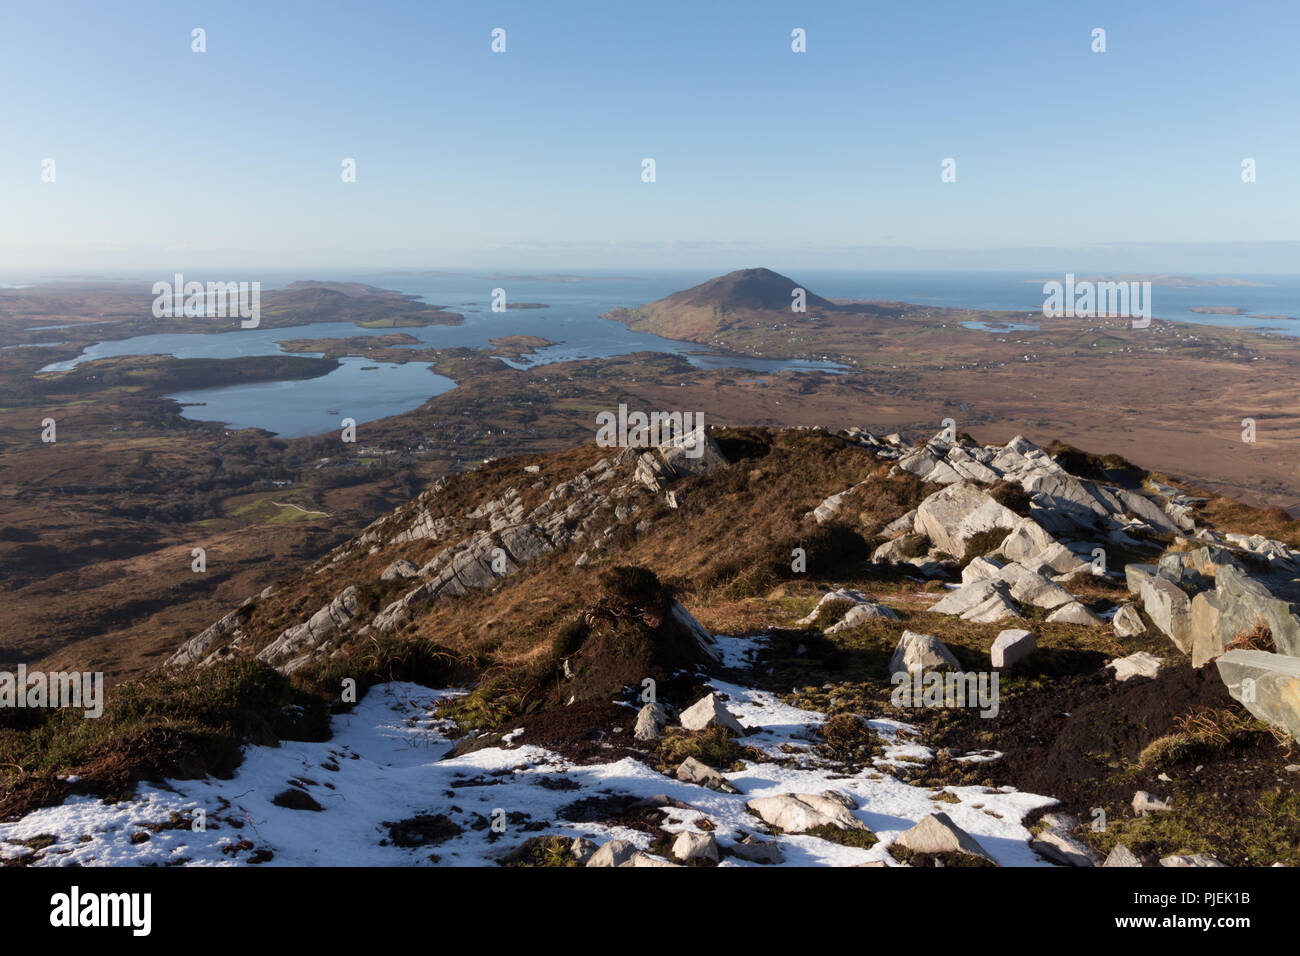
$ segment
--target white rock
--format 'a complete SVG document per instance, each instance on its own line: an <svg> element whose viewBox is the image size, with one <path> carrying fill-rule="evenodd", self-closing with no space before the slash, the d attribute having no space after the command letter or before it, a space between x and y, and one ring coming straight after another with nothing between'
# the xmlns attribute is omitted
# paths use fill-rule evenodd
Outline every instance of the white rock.
<svg viewBox="0 0 1300 956"><path fill-rule="evenodd" d="M996 579L1003 566L995 560L984 556L980 556L971 560L962 571L961 578L963 585L983 580Z"/></svg>
<svg viewBox="0 0 1300 956"><path fill-rule="evenodd" d="M923 818L915 825L898 836L894 843L919 854L962 853L991 860L984 848L968 833L960 828L944 813L934 813Z"/></svg>
<svg viewBox="0 0 1300 956"><path fill-rule="evenodd" d="M905 630L891 658L889 667L891 675L905 671L909 673L946 668L959 669L960 665L946 646L934 636Z"/></svg>
<svg viewBox="0 0 1300 956"><path fill-rule="evenodd" d="M390 580L415 577L419 575L419 568L412 562L406 559L399 559L384 569L380 576L382 580Z"/></svg>
<svg viewBox="0 0 1300 956"><path fill-rule="evenodd" d="M681 713L680 720L682 727L688 730L697 731L716 726L725 728L738 735L744 735L746 731L736 718L728 711L712 692Z"/></svg>
<svg viewBox="0 0 1300 956"><path fill-rule="evenodd" d="M1075 601L1060 607L1047 617L1048 623L1061 623L1091 626L1100 626L1105 623L1101 618L1094 614L1079 602Z"/></svg>
<svg viewBox="0 0 1300 956"><path fill-rule="evenodd" d="M662 706L655 702L645 704L638 713L634 729L634 739L645 741L656 739L659 735L659 730L667 721L667 716Z"/></svg>
<svg viewBox="0 0 1300 956"><path fill-rule="evenodd" d="M959 615L987 601L996 592L1008 593L1006 584L1001 580L989 579L970 583L950 592L933 605L928 608L930 612Z"/></svg>
<svg viewBox="0 0 1300 956"><path fill-rule="evenodd" d="M918 506L915 522L915 530L928 536L936 549L947 553L958 559L966 557L968 541L978 534L1000 528L1010 529L1019 521L1019 517L971 483L962 480L943 489L928 497Z"/></svg>
<svg viewBox="0 0 1300 956"><path fill-rule="evenodd" d="M1170 804L1154 797L1146 791L1138 790L1134 795L1132 802L1132 809L1137 816L1144 816L1149 812L1162 812L1172 810Z"/></svg>
<svg viewBox="0 0 1300 956"><path fill-rule="evenodd" d="M824 605L833 602L850 602L856 605L870 603L870 598L862 592L854 589L841 588L823 594L816 605L810 613L796 622L799 626L806 626L812 624L816 619Z"/></svg>
<svg viewBox="0 0 1300 956"><path fill-rule="evenodd" d="M1141 867L1142 863L1123 843L1117 843L1102 865L1104 867Z"/></svg>
<svg viewBox="0 0 1300 956"><path fill-rule="evenodd" d="M603 845L588 857L585 866L590 867L616 867L628 862L635 853L639 852L637 847L629 841L621 840L611 840Z"/></svg>
<svg viewBox="0 0 1300 956"><path fill-rule="evenodd" d="M897 614L891 609L884 605L873 603L855 605L846 614L843 619L826 630L826 634L834 634L853 627L859 626L873 620L888 620L895 621L899 620Z"/></svg>
<svg viewBox="0 0 1300 956"><path fill-rule="evenodd" d="M1136 608L1131 603L1125 603L1117 611L1112 620L1112 626L1116 634L1121 637L1132 637L1144 634L1146 629Z"/></svg>
<svg viewBox="0 0 1300 956"><path fill-rule="evenodd" d="M1016 604L1000 590L995 590L984 601L961 614L961 619L977 623L994 623L1011 618L1018 618L1022 616Z"/></svg>
<svg viewBox="0 0 1300 956"><path fill-rule="evenodd" d="M749 800L746 806L761 817L764 821L788 833L800 833L823 826L832 825L840 829L867 830L866 825L856 818L839 800L817 794L785 794L777 796Z"/></svg>
<svg viewBox="0 0 1300 956"><path fill-rule="evenodd" d="M676 774L677 779L686 782L692 783L722 792L733 793L739 792L722 774L693 757L687 757L677 769Z"/></svg>
<svg viewBox="0 0 1300 956"><path fill-rule="evenodd" d="M1095 852L1085 844L1059 829L1047 829L1030 842L1030 847L1046 858L1061 865L1088 867L1097 866L1101 861Z"/></svg>
<svg viewBox="0 0 1300 956"><path fill-rule="evenodd" d="M719 859L718 845L716 839L712 833L696 833L688 831L679 833L672 846L672 854L677 860L686 861L699 858L711 860L716 863Z"/></svg>
<svg viewBox="0 0 1300 956"><path fill-rule="evenodd" d="M659 858L638 850L632 856L628 861L618 865L624 867L678 867L678 864Z"/></svg>
<svg viewBox="0 0 1300 956"><path fill-rule="evenodd" d="M999 546L998 551L1010 561L1022 561L1038 554L1058 542L1032 518L1022 518L1015 526Z"/></svg>
<svg viewBox="0 0 1300 956"><path fill-rule="evenodd" d="M1031 570L1020 564L1008 564L999 573L999 579L1005 582L1010 588L1010 596L1021 603L1048 609L1057 608L1070 603L1075 599L1066 590L1048 578Z"/></svg>
<svg viewBox="0 0 1300 956"><path fill-rule="evenodd" d="M1011 668L1020 660L1032 653L1036 648L1036 636L1030 631L1022 629L1008 629L1000 632L994 641L991 649L992 667L997 668Z"/></svg>
<svg viewBox="0 0 1300 956"><path fill-rule="evenodd" d="M1152 678L1156 676L1161 666L1162 660L1146 652L1137 652L1126 657L1117 659L1105 666L1115 669L1115 676L1118 681L1125 681L1132 677L1137 676Z"/></svg>
<svg viewBox="0 0 1300 956"><path fill-rule="evenodd" d="M733 855L748 861L763 864L781 864L785 859L779 846L774 841L761 841L750 838L749 840L735 843L730 848Z"/></svg>
<svg viewBox="0 0 1300 956"><path fill-rule="evenodd" d="M570 846L571 855L581 864L585 865L592 855L597 851L598 847L596 843L587 838L579 837L573 840Z"/></svg>
<svg viewBox="0 0 1300 956"><path fill-rule="evenodd" d="M910 532L914 529L916 509L912 509L906 513L888 524L881 529L880 536L891 539L906 532Z"/></svg>

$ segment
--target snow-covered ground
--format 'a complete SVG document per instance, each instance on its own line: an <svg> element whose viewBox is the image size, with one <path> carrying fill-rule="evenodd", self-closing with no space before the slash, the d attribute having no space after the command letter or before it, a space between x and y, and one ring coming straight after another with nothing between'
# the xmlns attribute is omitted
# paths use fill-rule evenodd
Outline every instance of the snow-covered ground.
<svg viewBox="0 0 1300 956"><path fill-rule="evenodd" d="M960 803L934 801L931 789L910 786L889 775L890 757L929 758L928 749L896 738L910 726L895 720L871 720L871 726L892 742L878 768L850 777L822 764L811 751L814 734L826 715L785 705L769 693L713 679L731 711L753 732L744 742L790 763L782 744L801 749L792 768L759 762L725 775L741 794L725 794L667 777L634 758L578 766L558 754L532 745L495 747L452 759L440 759L452 746L447 724L434 716L437 701L462 692L396 682L374 687L350 714L334 717L332 740L322 743L285 742L279 747L248 747L235 777L140 785L133 799L115 804L80 796L0 826L0 858L41 854L42 865L244 864L257 854L263 865L435 865L488 865L533 836L561 833L595 840L626 839L645 849L652 839L642 831L594 823L570 823L557 812L582 797L667 795L695 809L664 808L667 831L697 830L696 821L707 815L723 848L747 833L767 834L764 826L744 806L752 798L835 789L850 793L859 805L856 814L881 840L868 851L798 834L777 836L787 865L850 865L884 858L892 838L931 812L943 812L969 833L1002 865L1044 865L1026 844L1030 836L1020 822L1029 811L1056 802L1048 797L976 787L948 787ZM465 829L439 845L404 848L391 844L387 825L421 814L443 814ZM761 638L717 638L725 662L734 666L745 663ZM290 809L271 802L294 783L324 809ZM146 827L188 817L203 809L208 825L203 833L184 826L151 830ZM498 809L516 817L497 835L487 823ZM39 851L18 844L39 837L55 840ZM755 865L730 856L723 866Z"/></svg>

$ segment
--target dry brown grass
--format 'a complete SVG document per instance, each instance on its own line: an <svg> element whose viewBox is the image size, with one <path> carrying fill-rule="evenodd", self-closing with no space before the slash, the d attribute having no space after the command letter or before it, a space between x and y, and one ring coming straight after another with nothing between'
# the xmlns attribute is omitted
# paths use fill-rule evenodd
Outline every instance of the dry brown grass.
<svg viewBox="0 0 1300 956"><path fill-rule="evenodd" d="M1280 541L1293 548L1300 548L1300 520L1294 519L1282 507L1258 508L1216 495L1209 495L1207 500L1198 506L1197 517L1216 531L1252 535L1257 534Z"/></svg>
<svg viewBox="0 0 1300 956"><path fill-rule="evenodd" d="M1256 624L1250 631L1240 633L1224 646L1224 653L1233 650L1259 650L1276 653L1276 648L1271 631L1266 625L1261 622Z"/></svg>
<svg viewBox="0 0 1300 956"><path fill-rule="evenodd" d="M1239 709L1225 708L1206 708L1175 718L1174 722L1179 732L1193 739L1216 748L1226 747L1237 733L1254 730L1256 722L1250 715Z"/></svg>

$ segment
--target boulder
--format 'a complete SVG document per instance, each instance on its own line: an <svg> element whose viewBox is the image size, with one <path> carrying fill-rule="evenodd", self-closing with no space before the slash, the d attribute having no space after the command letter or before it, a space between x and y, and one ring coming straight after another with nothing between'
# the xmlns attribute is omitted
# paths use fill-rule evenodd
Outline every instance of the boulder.
<svg viewBox="0 0 1300 956"><path fill-rule="evenodd" d="M973 558L962 570L961 580L964 585L984 580L997 579L1002 569L1003 565L993 559L983 556Z"/></svg>
<svg viewBox="0 0 1300 956"><path fill-rule="evenodd" d="M1032 571L1022 565L1012 563L1003 568L998 577L1009 586L1010 596L1021 603L1048 609L1058 608L1074 600L1073 596L1063 588L1048 578Z"/></svg>
<svg viewBox="0 0 1300 956"><path fill-rule="evenodd" d="M617 867L629 862L638 851L637 847L627 840L609 840L587 858L585 866L590 867Z"/></svg>
<svg viewBox="0 0 1300 956"><path fill-rule="evenodd" d="M879 533L880 537L891 539L905 533L912 532L915 525L916 509L912 509L884 526Z"/></svg>
<svg viewBox="0 0 1300 956"><path fill-rule="evenodd" d="M660 492L673 477L673 471L665 465L659 457L649 452L644 452L638 457L634 477L653 492Z"/></svg>
<svg viewBox="0 0 1300 956"><path fill-rule="evenodd" d="M829 496L818 504L814 510L804 517L811 517L819 524L824 523L839 514L848 490Z"/></svg>
<svg viewBox="0 0 1300 956"><path fill-rule="evenodd" d="M1157 565L1147 564L1135 564L1126 564L1125 571L1126 585L1130 594L1140 596L1142 584L1153 579L1157 569Z"/></svg>
<svg viewBox="0 0 1300 956"><path fill-rule="evenodd" d="M1137 652L1126 657L1117 659L1111 662L1105 666L1115 669L1115 677L1117 681L1125 681L1135 676L1154 678L1159 671L1162 661L1147 652Z"/></svg>
<svg viewBox="0 0 1300 956"><path fill-rule="evenodd" d="M667 723L667 716L662 706L654 701L643 706L638 713L634 729L634 739L645 741L657 739L660 729Z"/></svg>
<svg viewBox="0 0 1300 956"><path fill-rule="evenodd" d="M890 660L889 671L891 675L905 671L911 673L948 668L959 669L960 665L945 645L932 635L905 630Z"/></svg>
<svg viewBox="0 0 1300 956"><path fill-rule="evenodd" d="M961 619L977 623L996 623L1011 618L1018 618L1022 616L1016 604L1002 590L994 590L986 599L961 614Z"/></svg>
<svg viewBox="0 0 1300 956"><path fill-rule="evenodd" d="M1171 518L1181 531L1190 532L1195 531L1195 523L1191 506L1171 501L1165 504L1165 513Z"/></svg>
<svg viewBox="0 0 1300 956"><path fill-rule="evenodd" d="M1008 593L1007 585L999 579L988 579L970 583L951 591L937 602L928 608L930 612L959 615L984 602L996 592Z"/></svg>
<svg viewBox="0 0 1300 956"><path fill-rule="evenodd" d="M718 845L715 836L711 833L697 833L683 830L674 840L671 851L674 858L683 861L688 861L698 859L705 859L717 863L719 859Z"/></svg>
<svg viewBox="0 0 1300 956"><path fill-rule="evenodd" d="M1142 863L1123 843L1117 843L1105 860L1101 867L1141 867Z"/></svg>
<svg viewBox="0 0 1300 956"><path fill-rule="evenodd" d="M1084 867L1096 867L1102 862L1100 857L1088 846L1061 829L1049 828L1030 841L1030 848L1052 862L1062 865Z"/></svg>
<svg viewBox="0 0 1300 956"><path fill-rule="evenodd" d="M779 846L774 841L759 841L748 835L745 839L732 845L729 849L733 855L750 862L770 865L784 863L784 856Z"/></svg>
<svg viewBox="0 0 1300 956"><path fill-rule="evenodd" d="M500 544L517 565L525 564L555 549L541 528L536 525L524 523L502 528L499 533Z"/></svg>
<svg viewBox="0 0 1300 956"><path fill-rule="evenodd" d="M915 825L898 836L894 843L919 854L963 853L992 861L992 859L980 844L969 834L956 825L946 814L941 812L927 815Z"/></svg>
<svg viewBox="0 0 1300 956"><path fill-rule="evenodd" d="M946 484L961 481L963 477L939 456L929 444L899 458L898 467L915 475L923 480Z"/></svg>
<svg viewBox="0 0 1300 956"><path fill-rule="evenodd" d="M1105 623L1101 618L1090 611L1082 604L1076 601L1071 602L1059 607L1048 616L1046 620L1051 623L1060 623L1090 626L1100 626Z"/></svg>
<svg viewBox="0 0 1300 956"><path fill-rule="evenodd" d="M985 484L991 484L997 481L1000 477L999 473L982 462L968 449L960 445L955 445L948 450L944 460L953 471L961 477Z"/></svg>
<svg viewBox="0 0 1300 956"><path fill-rule="evenodd" d="M166 662L168 666L181 666L196 663L205 657L213 646L219 641L243 633L239 629L247 620L251 611L251 605L241 607L229 613L181 646Z"/></svg>
<svg viewBox="0 0 1300 956"><path fill-rule="evenodd" d="M1181 529L1178 524L1164 512L1160 506L1140 493L1119 489L1116 494L1126 511L1162 532L1177 532Z"/></svg>
<svg viewBox="0 0 1300 956"><path fill-rule="evenodd" d="M1040 553L1058 543L1040 524L1030 518L1023 518L1013 528L998 548L999 552L1010 561L1022 561Z"/></svg>
<svg viewBox="0 0 1300 956"><path fill-rule="evenodd" d="M1192 597L1189 616L1189 626L1191 633L1191 654L1193 667L1201 667L1224 651L1224 635L1220 624L1219 601L1216 591L1201 591Z"/></svg>
<svg viewBox="0 0 1300 956"><path fill-rule="evenodd" d="M669 469L678 476L687 477L701 475L728 466L729 462L715 441L701 424L691 431L675 437L659 446L659 451Z"/></svg>
<svg viewBox="0 0 1300 956"><path fill-rule="evenodd" d="M907 532L877 547L872 554L872 562L879 564L897 563L924 555L929 548L929 540L925 535L912 532Z"/></svg>
<svg viewBox="0 0 1300 956"><path fill-rule="evenodd" d="M994 641L991 649L992 667L1000 669L1014 667L1017 662L1033 652L1036 648L1036 637L1031 631L1020 629L1008 629L1000 632Z"/></svg>
<svg viewBox="0 0 1300 956"><path fill-rule="evenodd" d="M680 721L683 728L694 731L703 730L712 727L722 727L738 735L744 735L746 731L737 719L728 711L715 694L710 693L680 714Z"/></svg>
<svg viewBox="0 0 1300 956"><path fill-rule="evenodd" d="M677 600L673 600L669 609L670 616L690 634L695 638L698 648L706 655L716 661L720 661L721 657L717 644L712 634Z"/></svg>
<svg viewBox="0 0 1300 956"><path fill-rule="evenodd" d="M810 613L796 622L799 626L806 626L811 624L815 621L824 605L834 602L850 602L854 604L862 604L869 603L870 599L867 595L854 589L840 588L823 594L816 605Z"/></svg>
<svg viewBox="0 0 1300 956"><path fill-rule="evenodd" d="M853 606L841 620L826 630L826 634L834 634L853 627L859 626L873 620L888 620L895 621L899 620L897 614L891 609L883 605L874 603L867 603Z"/></svg>
<svg viewBox="0 0 1300 956"><path fill-rule="evenodd" d="M1077 816L1064 812L1054 811L1043 814L1040 818L1039 822L1049 829L1056 829L1071 833L1081 824Z"/></svg>
<svg viewBox="0 0 1300 956"><path fill-rule="evenodd" d="M682 781L696 784L717 791L735 794L739 792L722 774L693 757L687 757L677 769L676 774L677 779Z"/></svg>
<svg viewBox="0 0 1300 956"><path fill-rule="evenodd" d="M597 851L598 845L590 839L579 837L573 840L570 846L570 853L579 863L585 865L593 854Z"/></svg>
<svg viewBox="0 0 1300 956"><path fill-rule="evenodd" d="M1132 604L1126 603L1117 610L1112 620L1112 626L1117 636L1124 637L1132 637L1139 636L1145 633L1146 629L1136 608Z"/></svg>
<svg viewBox="0 0 1300 956"><path fill-rule="evenodd" d="M1216 573L1216 596L1218 607L1218 632L1222 647L1230 642L1236 635L1250 631L1258 622L1267 625L1272 634L1277 651L1282 654L1300 657L1300 623L1288 602L1275 598L1265 586L1232 566L1223 566Z"/></svg>
<svg viewBox="0 0 1300 956"><path fill-rule="evenodd" d="M1178 556L1183 566L1204 576L1217 578L1217 571L1224 566L1230 566L1240 572L1245 573L1245 568L1233 552L1221 546L1211 544L1186 552L1179 553ZM1229 538L1235 537L1229 534Z"/></svg>
<svg viewBox="0 0 1300 956"><path fill-rule="evenodd" d="M868 830L867 826L855 817L840 800L823 794L784 794L777 796L759 798L748 801L746 806L767 823L787 833L800 833L823 826L830 825L842 830Z"/></svg>
<svg viewBox="0 0 1300 956"><path fill-rule="evenodd" d="M399 559L391 564L382 571L380 576L381 580L391 580L415 577L419 574L419 567L407 559Z"/></svg>
<svg viewBox="0 0 1300 956"><path fill-rule="evenodd" d="M1056 543L1022 561L1027 566L1037 569L1039 574L1045 574L1049 571L1058 575L1070 575L1090 569L1089 563L1081 559L1070 549L1059 543Z"/></svg>
<svg viewBox="0 0 1300 956"><path fill-rule="evenodd" d="M1053 473L1041 472L1031 474L1022 480L1022 487L1033 496L1035 504L1039 506L1034 513L1049 531L1064 532L1093 529L1100 526L1104 519L1123 514L1123 506L1110 492L1093 482L1076 478L1062 471Z"/></svg>
<svg viewBox="0 0 1300 956"><path fill-rule="evenodd" d="M1191 600L1187 593L1167 577L1157 575L1141 582L1140 594L1146 614L1160 630L1184 653L1189 652L1192 645L1191 620Z"/></svg>
<svg viewBox="0 0 1300 956"><path fill-rule="evenodd" d="M1300 740L1300 658L1257 650L1232 650L1221 655L1216 662L1220 675L1232 697L1240 702L1256 718L1285 730L1295 738Z"/></svg>
<svg viewBox="0 0 1300 956"><path fill-rule="evenodd" d="M962 480L931 495L918 505L915 521L915 531L927 535L935 548L959 559L966 557L969 540L982 533L1002 529L1012 529L1020 520L1019 516L1000 504L974 485Z"/></svg>

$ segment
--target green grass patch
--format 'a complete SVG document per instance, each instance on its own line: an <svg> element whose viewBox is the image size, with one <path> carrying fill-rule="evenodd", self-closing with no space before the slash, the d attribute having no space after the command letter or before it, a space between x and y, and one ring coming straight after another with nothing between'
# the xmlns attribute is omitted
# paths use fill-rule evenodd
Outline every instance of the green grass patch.
<svg viewBox="0 0 1300 956"><path fill-rule="evenodd" d="M501 866L512 867L577 867L581 866L570 850L573 838L556 835L549 835L530 838L498 861Z"/></svg>

